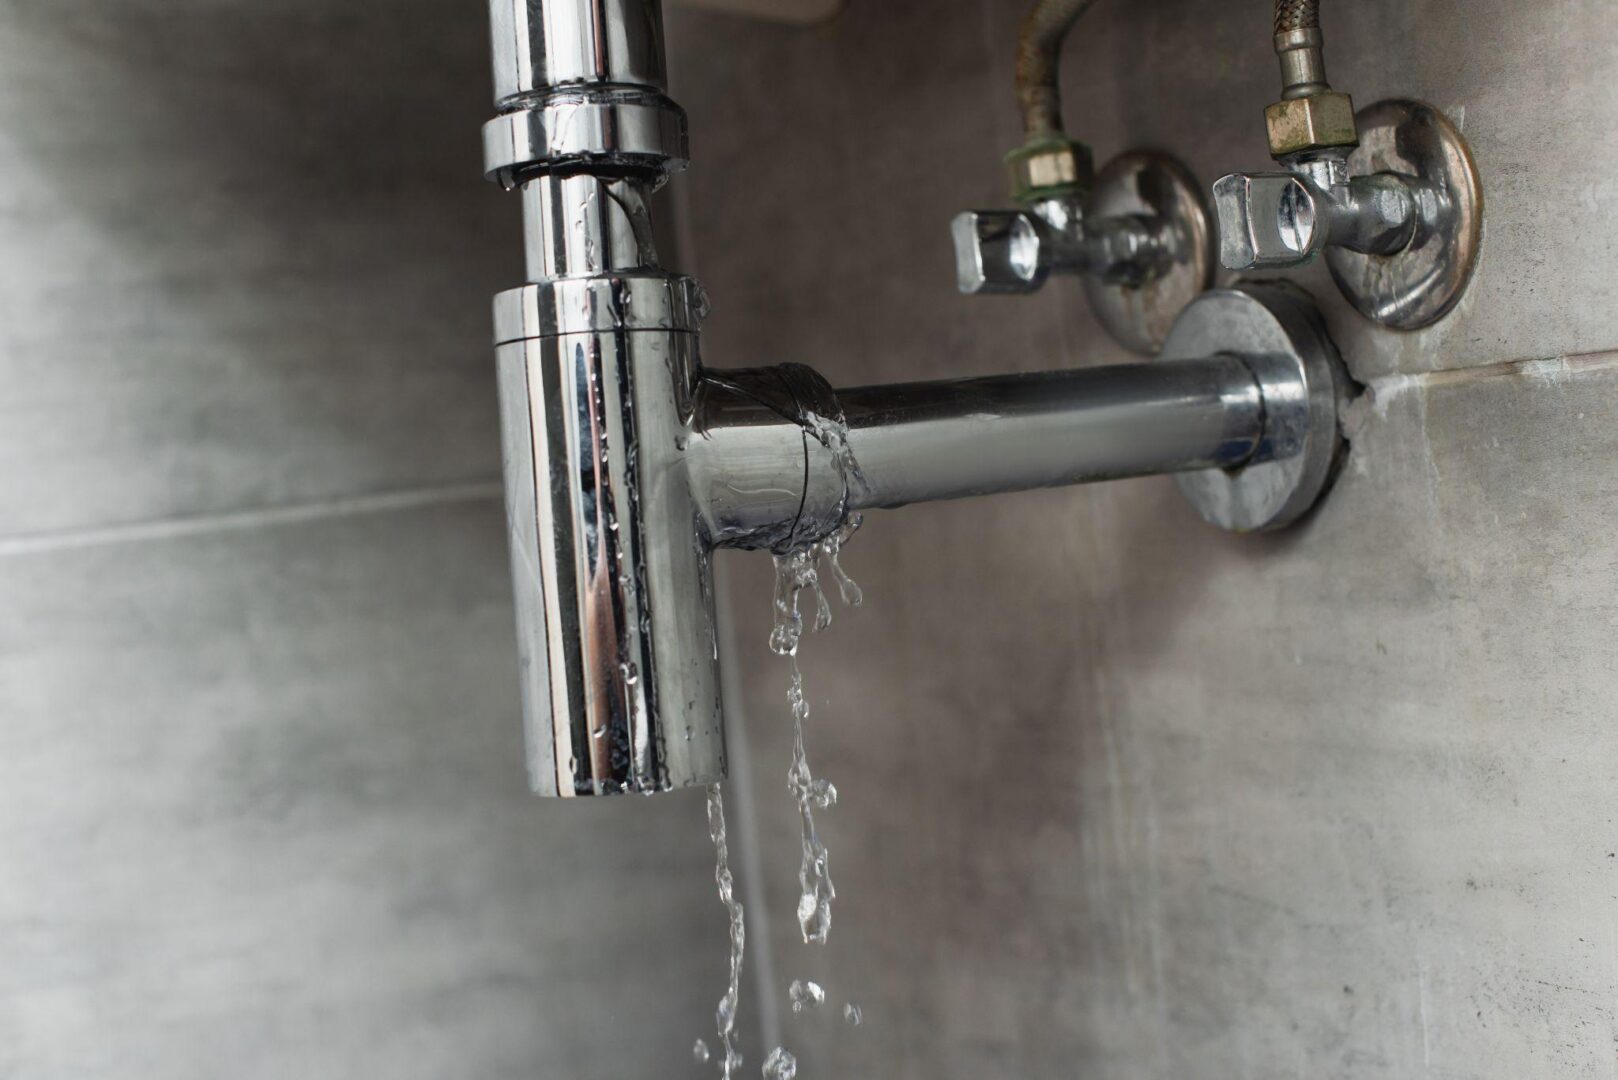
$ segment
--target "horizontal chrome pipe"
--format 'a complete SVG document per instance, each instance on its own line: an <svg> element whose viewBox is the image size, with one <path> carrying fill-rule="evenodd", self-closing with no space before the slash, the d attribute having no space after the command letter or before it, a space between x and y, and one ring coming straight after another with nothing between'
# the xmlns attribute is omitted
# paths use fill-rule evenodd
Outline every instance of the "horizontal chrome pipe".
<svg viewBox="0 0 1618 1080"><path fill-rule="evenodd" d="M1258 383L1244 361L1230 356L1211 359L856 388L837 392L859 476L850 485L850 509L889 508L911 503L1207 468L1234 468L1252 460L1263 432L1263 403Z"/></svg>
<svg viewBox="0 0 1618 1080"><path fill-rule="evenodd" d="M796 367L710 372L702 380L696 429L687 454L693 491L713 543L719 546L787 548L814 540L835 528L849 511L1145 475L1241 466L1263 459L1264 402L1259 383L1246 363L1235 356L1204 359L833 390L810 370Z"/></svg>

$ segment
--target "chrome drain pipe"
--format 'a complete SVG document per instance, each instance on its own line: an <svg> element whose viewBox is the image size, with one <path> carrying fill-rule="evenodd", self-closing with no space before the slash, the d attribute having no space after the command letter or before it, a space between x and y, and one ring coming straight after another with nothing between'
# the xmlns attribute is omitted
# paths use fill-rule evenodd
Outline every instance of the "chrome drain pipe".
<svg viewBox="0 0 1618 1080"><path fill-rule="evenodd" d="M710 536L723 547L788 547L818 540L836 528L847 513L948 499L1180 471L1241 467L1261 453L1265 400L1248 364L1233 356L1207 359L833 390L819 388L820 406L797 406L770 393L771 370L714 374L703 386L705 407L686 455L689 475ZM800 387L818 376L800 367L793 373ZM838 464L837 440L846 440L847 460ZM805 412L830 422L820 427Z"/></svg>
<svg viewBox="0 0 1618 1080"><path fill-rule="evenodd" d="M721 546L787 551L826 538L854 512L916 502L1169 472L1207 519L1234 530L1273 528L1297 519L1325 489L1340 451L1336 411L1347 384L1317 316L1301 294L1263 287L1207 293L1185 309L1156 363L837 390L803 365L707 371L699 358L698 329L707 305L699 284L660 267L648 197L685 159L685 116L663 93L661 21L657 0L491 0L499 116L486 129L487 174L522 193L528 283L496 297L495 320L507 508L531 782L536 792L563 797L667 790L716 782L725 772L710 554Z"/></svg>

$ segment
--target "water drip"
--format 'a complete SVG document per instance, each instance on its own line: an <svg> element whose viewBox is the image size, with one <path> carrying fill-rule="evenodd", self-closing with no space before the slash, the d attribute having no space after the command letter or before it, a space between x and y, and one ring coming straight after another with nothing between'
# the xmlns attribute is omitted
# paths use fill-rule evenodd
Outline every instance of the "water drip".
<svg viewBox="0 0 1618 1080"><path fill-rule="evenodd" d="M764 1080L795 1080L797 1069L796 1058L782 1047L777 1047L770 1053L763 1066L763 1073Z"/></svg>
<svg viewBox="0 0 1618 1080"><path fill-rule="evenodd" d="M805 980L794 980L789 989L789 995L792 1009L794 1013L801 1013L810 1007L822 1005L825 1000L825 992L816 982Z"/></svg>

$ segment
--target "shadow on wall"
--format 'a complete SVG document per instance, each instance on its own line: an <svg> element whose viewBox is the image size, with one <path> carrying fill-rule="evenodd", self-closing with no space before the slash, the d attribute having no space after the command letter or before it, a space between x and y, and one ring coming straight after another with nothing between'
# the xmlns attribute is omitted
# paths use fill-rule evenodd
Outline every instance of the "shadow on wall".
<svg viewBox="0 0 1618 1080"><path fill-rule="evenodd" d="M64 4L35 0L10 6L0 46L0 213L8 239L0 276L0 366L23 395L5 406L10 435L37 475L0 480L0 533L50 530L493 476L498 466L488 322L489 296L520 278L514 211L481 176L479 128L490 111L486 16L479 6L442 0L334 5L323 1Z"/></svg>

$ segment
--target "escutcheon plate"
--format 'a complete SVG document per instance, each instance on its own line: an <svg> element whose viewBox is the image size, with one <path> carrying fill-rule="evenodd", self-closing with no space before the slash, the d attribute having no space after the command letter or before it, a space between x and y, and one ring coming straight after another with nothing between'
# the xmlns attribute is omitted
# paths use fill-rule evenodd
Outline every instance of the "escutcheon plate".
<svg viewBox="0 0 1618 1080"><path fill-rule="evenodd" d="M1129 349L1145 355L1157 354L1183 307L1212 285L1215 268L1215 233L1202 189L1188 169L1173 158L1156 151L1138 150L1122 154L1107 163L1096 177L1085 215L1092 221L1129 215L1154 215L1168 223L1166 259L1158 274L1142 285L1111 283L1091 274L1083 278L1090 307L1111 335Z"/></svg>
<svg viewBox="0 0 1618 1080"><path fill-rule="evenodd" d="M1216 469L1179 474L1176 479L1182 492L1208 522L1230 531L1245 532L1286 527L1308 511L1330 485L1345 447L1339 428L1339 415L1351 385L1339 357L1308 294L1282 283L1265 283L1207 292L1187 307L1170 332L1159 359L1193 359L1223 354L1238 356L1249 365L1262 393L1265 412L1264 434L1252 463L1236 469Z"/></svg>
<svg viewBox="0 0 1618 1080"><path fill-rule="evenodd" d="M1458 129L1438 109L1412 100L1386 100L1361 109L1357 118L1361 141L1348 160L1350 174L1358 176L1390 171L1415 182L1421 225L1409 248L1392 256L1367 255L1336 246L1327 249L1327 263L1340 289L1363 315L1387 327L1414 331L1439 321L1455 306L1471 278L1481 246L1483 199L1480 180L1470 150Z"/></svg>

